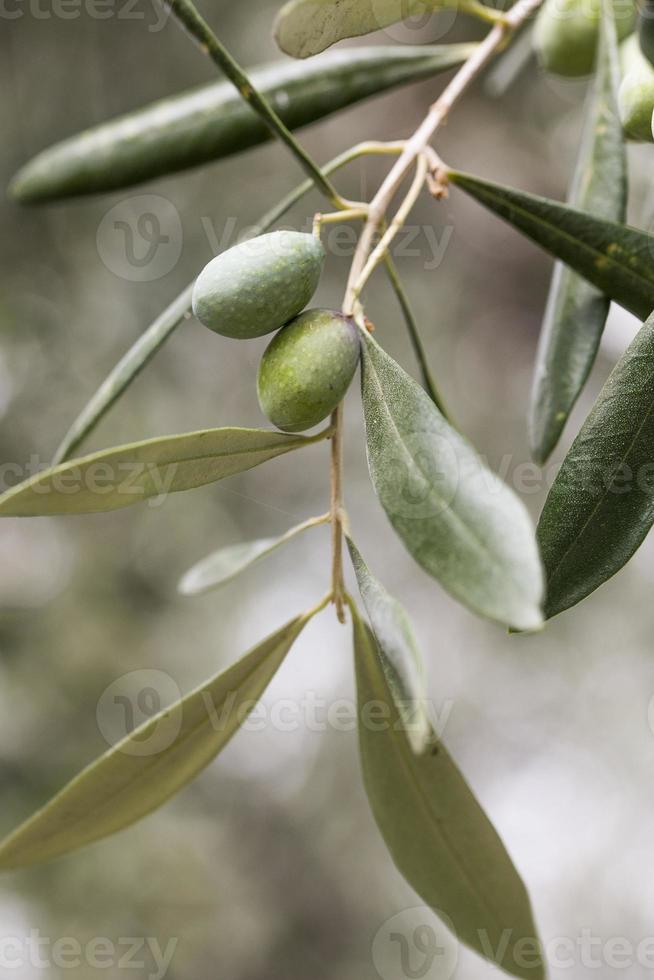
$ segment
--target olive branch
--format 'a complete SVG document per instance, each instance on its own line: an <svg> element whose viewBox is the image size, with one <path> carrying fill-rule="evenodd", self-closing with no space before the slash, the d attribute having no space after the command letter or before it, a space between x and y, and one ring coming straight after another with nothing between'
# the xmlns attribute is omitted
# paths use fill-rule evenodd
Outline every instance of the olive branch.
<svg viewBox="0 0 654 980"><path fill-rule="evenodd" d="M386 144L364 144L350 150L343 159L348 162L356 156L378 153L398 153L398 159L369 203L345 200L280 119L263 95L259 93L246 73L225 48L190 0L165 0L167 6L204 53L223 71L242 96L297 160L317 189L338 208L334 214L315 214L314 229L318 234L322 224L361 218L365 223L353 257L342 306L343 314L354 317L362 330L367 328L360 298L366 284L379 264L390 258L390 246L407 219L428 178L432 194L436 197L443 193L447 171L429 143L456 103L498 52L508 44L512 35L539 7L543 0L519 0L505 15L476 4L468 9L493 21L493 26L486 37L465 62L439 97L430 107L423 121L410 138ZM342 443L343 439L343 407L341 403L332 413L331 460L332 585L331 596L339 621L345 624L345 592L342 561L344 520ZM402 182L413 166L416 171L411 185L379 242L375 239ZM390 279L397 293L399 281L391 270ZM415 322L409 317L411 336L417 337ZM427 365L418 339L421 363Z"/></svg>

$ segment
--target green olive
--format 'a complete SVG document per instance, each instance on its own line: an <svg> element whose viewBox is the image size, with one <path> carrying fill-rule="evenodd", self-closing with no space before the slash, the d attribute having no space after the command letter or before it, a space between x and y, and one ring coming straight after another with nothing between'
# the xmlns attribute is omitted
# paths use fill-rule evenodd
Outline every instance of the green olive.
<svg viewBox="0 0 654 980"><path fill-rule="evenodd" d="M311 299L317 287L324 258L324 251L318 239L313 235L291 231L278 231L251 239L233 247L214 258L199 275L193 291L193 312L204 325L223 336L242 339L258 337L276 330L302 310Z"/></svg>
<svg viewBox="0 0 654 980"><path fill-rule="evenodd" d="M618 95L619 112L625 136L636 141L653 141L652 128L652 117L654 110L654 67L642 53L637 36L635 35L626 40L621 48L621 56L623 76Z"/></svg>
<svg viewBox="0 0 654 980"><path fill-rule="evenodd" d="M564 76L583 76L591 73L594 66L599 30L601 0L546 0L537 18L533 36L533 43L540 63L547 71ZM613 0L613 5L618 38L622 39L633 31L635 22L635 6L631 0Z"/></svg>
<svg viewBox="0 0 654 980"><path fill-rule="evenodd" d="M360 342L357 327L351 319L331 310L314 309L305 312L286 325L273 339L264 353L259 369L257 387L261 409L275 426L285 431L298 432L311 428L329 416L343 398L352 380L360 355Z"/></svg>

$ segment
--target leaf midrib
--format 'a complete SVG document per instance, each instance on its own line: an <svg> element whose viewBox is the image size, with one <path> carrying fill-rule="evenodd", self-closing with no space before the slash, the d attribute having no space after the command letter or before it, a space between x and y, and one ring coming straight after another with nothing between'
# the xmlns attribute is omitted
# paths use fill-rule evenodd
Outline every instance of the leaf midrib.
<svg viewBox="0 0 654 980"><path fill-rule="evenodd" d="M118 790L114 791L100 804L87 810L71 824L67 822L63 832L58 829L51 833L43 835L39 844L55 841L62 835L76 830L79 826L81 821L86 821L94 818L101 814L118 799L131 789L136 782L142 781L146 777L150 779L160 766L170 761L170 754L160 752L152 762L133 774L131 778ZM197 733L200 728L206 724L206 719L201 719L186 732L171 748L174 754L183 748ZM280 654L280 648L278 647L255 665L245 676L238 686L239 692L247 683L251 681L255 673L263 667L269 659L273 657L275 653ZM146 816L177 792L174 788L171 793L159 804L155 803L151 808L131 819L122 827L126 828L143 817ZM40 811L35 814L33 819L35 822L41 817L45 816L50 808L54 808L62 797L58 795ZM88 771L83 770L77 778L81 783L85 772L90 776L93 769L99 762L89 764ZM166 710L166 714L170 714L175 708L183 707L184 698ZM206 685L200 690L188 696L192 697L209 689L210 685ZM228 737L227 741L232 737L236 730L235 728ZM130 735L131 739L138 733L138 729ZM222 746L220 743L216 749L216 755ZM31 821L23 828L27 832ZM2 864L2 851L0 851L0 867ZM91 843L93 839L87 838L86 842ZM7 842L7 846L12 842L10 837ZM94 839L100 839L105 836L102 832L99 838ZM15 834L20 835L20 827ZM66 787L60 793L66 793ZM79 846L84 846L84 840ZM118 745L114 751L118 752ZM123 828L119 827L115 832ZM221 704L225 701L223 697ZM153 724L150 721L147 725ZM69 789L73 789L72 784Z"/></svg>
<svg viewBox="0 0 654 980"><path fill-rule="evenodd" d="M562 228L549 221L540 214L536 215L511 199L510 201L490 189L484 183L484 192L487 196L533 221L539 222L549 230L554 229L559 237L564 238L574 245L587 252L593 257L601 258L615 270L635 280L637 284L644 284L651 288L645 292L639 294L645 299L649 299L654 292L654 281L634 271L624 264L618 262L609 255L589 244L584 240L576 237ZM629 230L638 232L638 228ZM583 278L588 278L580 273ZM456 176L453 180L456 184ZM465 182L462 186L465 189ZM606 222L615 224L615 222Z"/></svg>
<svg viewBox="0 0 654 980"><path fill-rule="evenodd" d="M552 580L575 546L585 533L589 525L605 501L613 484L613 478L629 457L640 435L654 408L654 394L640 423L634 432L633 436L627 448L612 471L609 485L600 496L583 525L557 563L553 566L551 575L547 577ZM651 381L654 377L654 373L647 379Z"/></svg>
<svg viewBox="0 0 654 980"><path fill-rule="evenodd" d="M368 363L373 365L372 369L377 383L377 388L381 396L378 402L384 405L385 412L400 442L404 453L419 473L434 496L442 504L446 504L443 500L430 485L427 477L406 446L401 433L391 413L384 396L384 391L371 358L368 353ZM505 566L497 562L485 544L465 522L453 505L445 505L442 511L454 516L456 522L470 539L475 547L487 560L491 568L504 574L506 571Z"/></svg>
<svg viewBox="0 0 654 980"><path fill-rule="evenodd" d="M407 757L410 749L403 748L400 742L400 738L391 737L391 743L395 748L395 753L401 762L401 766L423 810L427 814L428 822L436 825L438 835L442 840L446 849L452 856L455 865L461 872L471 893L477 897L501 934L503 928L502 924L481 887L476 890L474 875L469 871L465 862L465 857L458 852L445 828L443 820L436 814L430 801ZM388 693L393 704L392 694L385 684L375 684L374 672L370 683L374 691L377 687L377 693L382 695L381 702L388 699L383 697L385 688Z"/></svg>

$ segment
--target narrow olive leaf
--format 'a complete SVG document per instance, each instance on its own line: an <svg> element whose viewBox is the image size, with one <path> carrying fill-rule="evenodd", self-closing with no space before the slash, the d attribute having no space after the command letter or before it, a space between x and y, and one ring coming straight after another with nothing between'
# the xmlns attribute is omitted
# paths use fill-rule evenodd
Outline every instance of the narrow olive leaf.
<svg viewBox="0 0 654 980"><path fill-rule="evenodd" d="M378 645L383 654L382 664L386 683L391 691L402 721L403 730L413 751L418 754L425 751L432 739L433 734L429 716L424 667L410 621L403 606L387 592L383 586L370 572L354 542L348 537L347 542L359 589Z"/></svg>
<svg viewBox="0 0 654 980"><path fill-rule="evenodd" d="M0 870L18 868L57 857L124 829L158 808L187 784L216 757L243 723L273 677L309 617L300 615L248 653L245 657L180 700L158 713L119 742L71 781L42 808L0 843Z"/></svg>
<svg viewBox="0 0 654 980"><path fill-rule="evenodd" d="M417 562L459 600L478 613L518 629L534 629L541 625L542 572L531 521L522 503L502 481L486 467L469 443L448 424L424 390L365 332L362 348L362 383L369 469L375 490L395 530Z"/></svg>
<svg viewBox="0 0 654 980"><path fill-rule="evenodd" d="M397 868L424 901L454 930L459 940L515 977L542 980L545 974L539 953L540 948L527 892L503 844L459 770L434 734L426 752L416 755L405 733L398 701L398 690L388 682L389 672L399 684L402 680L366 625L354 613L354 645L358 696L359 742L364 783L376 822Z"/></svg>
<svg viewBox="0 0 654 980"><path fill-rule="evenodd" d="M449 171L450 180L488 208L587 279L607 296L644 320L654 307L654 237L633 227L600 218L556 201L534 195L459 172Z"/></svg>
<svg viewBox="0 0 654 980"><path fill-rule="evenodd" d="M312 437L291 436L276 431L235 428L220 428L152 439L97 452L45 470L0 495L0 517L22 517L64 514L85 514L116 510L144 500L206 485L252 468L279 455L307 446L326 437L330 430L325 430Z"/></svg>
<svg viewBox="0 0 654 980"><path fill-rule="evenodd" d="M188 570L179 583L178 589L181 594L187 596L196 596L223 585L308 529L326 523L329 519L329 515L310 519L290 529L284 534L275 538L266 538L225 547L214 552Z"/></svg>
<svg viewBox="0 0 654 980"><path fill-rule="evenodd" d="M291 0L282 7L277 16L274 29L275 38L281 50L296 58L306 58L319 53L340 40L364 35L384 28L416 15L432 12L439 4L428 0Z"/></svg>
<svg viewBox="0 0 654 980"><path fill-rule="evenodd" d="M74 421L57 449L52 462L56 465L66 460L95 428L99 422L160 349L179 325L191 316L191 303L193 288L192 283L162 313L138 339L112 370Z"/></svg>
<svg viewBox="0 0 654 980"><path fill-rule="evenodd" d="M546 573L547 592L545 606L546 616L551 617L582 600L622 568L639 547L654 522L654 313L646 322L611 374L566 457L548 495L538 526L538 537Z"/></svg>
<svg viewBox="0 0 654 980"><path fill-rule="evenodd" d="M562 263L556 263L538 349L529 421L530 440L533 458L541 464L545 462L558 442L569 415L587 379L596 357L609 309L610 298ZM625 146L617 102L617 92L620 80L615 23L612 3L605 0L602 4L596 75L589 97L585 126L568 203L598 217L617 222L625 220L627 181Z"/></svg>
<svg viewBox="0 0 654 980"><path fill-rule="evenodd" d="M48 148L24 166L11 182L10 193L21 203L39 203L118 189L221 159L263 143L271 138L268 128L229 82L221 81L155 103L95 127ZM253 70L251 80L286 125L293 130L319 120L371 96L442 72L463 63L477 45L461 43L452 45L403 47L378 46L331 53L311 64L280 62Z"/></svg>

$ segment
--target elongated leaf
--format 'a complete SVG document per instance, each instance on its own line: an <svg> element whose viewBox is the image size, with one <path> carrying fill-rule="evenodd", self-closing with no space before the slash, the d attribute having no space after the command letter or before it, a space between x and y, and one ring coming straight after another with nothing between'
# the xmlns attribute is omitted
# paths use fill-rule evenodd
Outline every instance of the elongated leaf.
<svg viewBox="0 0 654 980"><path fill-rule="evenodd" d="M306 58L322 51L342 39L360 36L379 30L415 15L430 12L438 4L420 0L291 0L281 8L276 20L274 31L276 40L282 51L296 58Z"/></svg>
<svg viewBox="0 0 654 980"><path fill-rule="evenodd" d="M502 481L487 469L470 445L449 425L428 396L367 333L362 344L362 384L369 467L374 487L392 524L415 559L453 595L476 612L519 629L533 629L541 624L542 575L533 527L522 503Z"/></svg>
<svg viewBox="0 0 654 980"><path fill-rule="evenodd" d="M307 621L301 616L290 622L225 671L211 679L184 698L155 715L80 773L42 809L38 811L0 844L0 869L5 870L29 865L59 856L128 827L160 806L187 784L216 757L243 723L269 683Z"/></svg>
<svg viewBox="0 0 654 980"><path fill-rule="evenodd" d="M188 596L199 595L226 583L304 531L326 521L315 518L295 526L281 536L241 543L220 549L211 554L191 568L184 576L179 584L179 593Z"/></svg>
<svg viewBox="0 0 654 980"><path fill-rule="evenodd" d="M387 592L381 584L370 572L354 542L348 537L347 544L362 598L371 623L376 641L383 653L382 663L386 683L393 694L394 701L400 714L404 731L413 751L419 754L426 749L433 735L428 712L424 669L411 624L403 606Z"/></svg>
<svg viewBox="0 0 654 980"><path fill-rule="evenodd" d="M556 263L538 350L529 425L532 454L536 461L544 463L556 445L572 409L586 381L596 357L610 304L610 298L562 263ZM625 148L617 101L617 92L620 81L613 3L603 0L595 80L589 98L585 127L568 203L599 217L618 222L625 221L627 182Z"/></svg>
<svg viewBox="0 0 654 980"><path fill-rule="evenodd" d="M164 99L85 131L44 150L21 169L12 182L10 192L20 203L35 204L75 196L105 192L126 187L233 155L268 141L272 136L264 123L229 82L222 81ZM259 67L251 72L252 81L291 131L321 119L379 93L440 73L463 62L477 45L461 44L428 46L372 46L344 52L332 52L315 62L301 64L285 61Z"/></svg>
<svg viewBox="0 0 654 980"><path fill-rule="evenodd" d="M221 428L153 439L105 450L67 462L39 473L0 496L0 517L20 517L62 514L85 514L116 510L147 499L202 486L247 470L284 453L307 446L325 437L325 432L309 438L289 435L271 430Z"/></svg>
<svg viewBox="0 0 654 980"><path fill-rule="evenodd" d="M547 592L545 610L550 617L579 602L623 567L640 545L654 522L654 314L644 325L611 374L565 459L547 498L539 523L538 536L546 572Z"/></svg>
<svg viewBox="0 0 654 980"><path fill-rule="evenodd" d="M191 315L193 283L176 298L139 338L112 370L75 420L60 444L53 458L53 465L57 465L67 459L93 430L102 418L154 356L178 326Z"/></svg>
<svg viewBox="0 0 654 980"><path fill-rule="evenodd" d="M399 684L402 678L386 660L385 652L378 646L371 632L357 616L354 621L355 661L358 693L359 739L364 782L375 819L396 866L426 904L449 920L461 941L514 976L541 980L545 975L537 950L537 936L527 892L500 838L442 744L434 736L427 751L417 756L403 730L396 689L388 683L389 672Z"/></svg>
<svg viewBox="0 0 654 980"><path fill-rule="evenodd" d="M654 237L632 227L603 219L561 203L458 172L450 172L450 180L481 203L587 279L606 295L643 320L654 307Z"/></svg>

